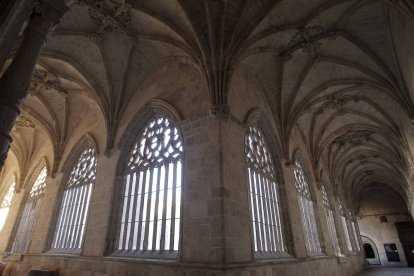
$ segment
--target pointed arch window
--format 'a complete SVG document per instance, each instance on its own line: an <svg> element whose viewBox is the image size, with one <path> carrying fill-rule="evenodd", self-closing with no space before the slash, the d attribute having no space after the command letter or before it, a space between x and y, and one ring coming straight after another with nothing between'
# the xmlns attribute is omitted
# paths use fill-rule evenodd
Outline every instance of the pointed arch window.
<svg viewBox="0 0 414 276"><path fill-rule="evenodd" d="M305 241L306 248L309 256L319 255L323 254L321 248L318 231L316 220L315 209L315 204L312 199L309 183L308 177L305 173L302 163L297 158L294 165L295 184L297 191L299 206L304 233Z"/></svg>
<svg viewBox="0 0 414 276"><path fill-rule="evenodd" d="M38 215L42 201L46 184L47 168L44 166L40 171L37 176L35 181L26 200L19 223L14 241L12 247L12 253L24 253L28 252L28 251L32 236L36 219Z"/></svg>
<svg viewBox="0 0 414 276"><path fill-rule="evenodd" d="M96 175L97 160L95 151L93 147L88 147L82 151L77 161L73 167L65 184L62 199L61 201L52 243L50 250L60 252L79 253L82 247L91 194Z"/></svg>
<svg viewBox="0 0 414 276"><path fill-rule="evenodd" d="M250 126L245 136L245 147L249 189L249 201L252 226L254 251L269 254L274 254L287 253L287 247L284 232L279 188L274 164L265 138L261 130L256 126Z"/></svg>
<svg viewBox="0 0 414 276"><path fill-rule="evenodd" d="M9 182L9 187L3 197L2 200L0 207L0 231L3 229L11 204L13 197L15 189L15 179L16 178L12 177Z"/></svg>
<svg viewBox="0 0 414 276"><path fill-rule="evenodd" d="M335 256L340 256L341 254L338 238L336 228L335 222L334 220L333 209L330 202L326 189L324 185L322 185L322 190L321 188L322 193L323 203L325 209L325 213L327 218L327 224L330 238L333 246Z"/></svg>
<svg viewBox="0 0 414 276"><path fill-rule="evenodd" d="M123 180L123 186L121 194L121 202L120 215L117 226L116 254L134 256L146 256L167 257L176 256L179 249L181 218L182 172L183 152L183 146L181 134L173 122L166 116L157 114L151 118L133 144L127 157Z"/></svg>

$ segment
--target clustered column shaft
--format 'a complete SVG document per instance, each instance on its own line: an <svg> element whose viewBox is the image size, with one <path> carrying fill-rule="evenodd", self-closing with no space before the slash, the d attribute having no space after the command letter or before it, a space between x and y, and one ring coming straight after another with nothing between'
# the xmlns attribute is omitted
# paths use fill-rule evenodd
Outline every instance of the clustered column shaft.
<svg viewBox="0 0 414 276"><path fill-rule="evenodd" d="M63 15L68 9L62 0L55 0L47 2L41 2L34 7L28 27L26 29L23 40L12 62L0 79L0 171L4 165L8 150L12 141L10 134L11 129L15 122L20 112L19 107L21 102L27 95L27 90L30 84L32 74L38 58L49 37L61 19Z"/></svg>

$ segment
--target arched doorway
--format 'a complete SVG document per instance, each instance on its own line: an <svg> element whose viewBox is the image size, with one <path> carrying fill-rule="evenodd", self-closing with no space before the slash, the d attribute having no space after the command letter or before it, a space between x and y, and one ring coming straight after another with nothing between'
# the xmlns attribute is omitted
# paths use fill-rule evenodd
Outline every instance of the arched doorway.
<svg viewBox="0 0 414 276"><path fill-rule="evenodd" d="M377 248L375 244L372 240L365 236L361 235L361 239L363 244L363 248L366 256L366 260L368 261L370 265L380 265L381 263L379 257Z"/></svg>

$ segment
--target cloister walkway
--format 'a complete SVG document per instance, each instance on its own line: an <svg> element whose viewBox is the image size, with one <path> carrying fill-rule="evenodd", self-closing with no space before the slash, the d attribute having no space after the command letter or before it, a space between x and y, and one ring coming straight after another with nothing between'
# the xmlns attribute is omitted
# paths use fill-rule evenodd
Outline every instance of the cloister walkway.
<svg viewBox="0 0 414 276"><path fill-rule="evenodd" d="M414 276L414 268L408 267L380 267L376 268L370 268L363 272L355 275L356 276Z"/></svg>

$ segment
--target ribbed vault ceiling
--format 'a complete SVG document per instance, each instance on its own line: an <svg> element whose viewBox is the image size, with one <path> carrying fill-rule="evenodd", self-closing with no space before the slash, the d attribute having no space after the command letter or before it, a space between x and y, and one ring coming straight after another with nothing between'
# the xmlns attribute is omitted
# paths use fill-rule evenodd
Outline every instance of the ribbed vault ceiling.
<svg viewBox="0 0 414 276"><path fill-rule="evenodd" d="M241 72L248 75L258 83L276 121L283 159L290 161L293 150L290 143L294 130L300 133L306 145L317 181L321 181L323 174L329 175L335 190L341 184L349 201L358 197L365 184L386 185L398 192L406 201L411 193L412 131L411 118L414 118L413 93L414 83L410 83L409 70L414 68L413 44L405 45L410 38L402 30L402 26L414 25L414 6L410 0L395 1L325 0L160 0L156 1L84 0L73 4L50 40L37 66L29 96L22 106L23 116L35 126L16 128L13 134L15 142L12 151L21 164L27 163L31 155L25 136L27 131L35 131L40 138L48 140L53 147L55 172L68 142L68 135L83 124L82 117L92 120L102 116L106 124L106 150L114 147L119 124L132 98L146 80L162 68L178 62L188 64L203 82L210 99L212 113L225 117L231 110L232 103L228 101L230 92L237 83Z"/></svg>

